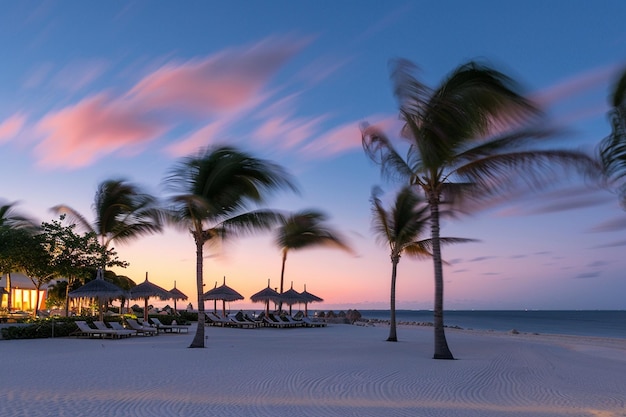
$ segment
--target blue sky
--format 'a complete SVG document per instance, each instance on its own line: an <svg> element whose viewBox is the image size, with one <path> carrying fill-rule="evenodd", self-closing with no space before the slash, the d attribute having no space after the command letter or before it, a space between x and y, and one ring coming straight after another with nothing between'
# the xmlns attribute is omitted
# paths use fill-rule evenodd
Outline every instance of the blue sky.
<svg viewBox="0 0 626 417"><path fill-rule="evenodd" d="M558 144L591 150L609 133L607 97L620 68L626 65L626 5L619 1L434 2L410 1L130 2L52 2L6 1L0 4L0 43L3 56L0 74L0 163L5 174L0 193L2 199L20 202L20 208L41 220L52 220L48 207L65 202L92 219L91 204L97 184L106 178L127 178L162 196L161 180L178 159L210 144L229 143L284 165L297 179L301 195L278 194L268 205L291 211L312 207L322 209L351 242L357 256L326 249L293 252L287 261L286 280L299 290L306 288L327 300L319 308L387 308L390 267L387 249L376 244L370 230L370 190L375 184L391 191L397 185L384 183L361 149L359 122L382 123L397 119L397 107L389 79L389 60L406 57L420 67L419 78L432 87L457 66L471 59L487 61L522 83L529 96L545 107L555 123L569 129ZM503 203L483 213L444 224L444 235L476 238L482 242L445 248L446 308L623 309L626 281L623 276L626 215L610 192L569 185L564 191ZM148 270L151 280L167 288L176 286L194 298L194 245L191 236L169 229L162 235L147 237L116 249L132 266L122 272L140 283ZM247 297L267 285L278 286L281 254L269 234L229 242L205 259L205 281L209 287L226 276L227 282ZM424 310L432 307L432 264L403 259L399 270L398 307ZM235 308L251 306L248 301L231 305Z"/></svg>

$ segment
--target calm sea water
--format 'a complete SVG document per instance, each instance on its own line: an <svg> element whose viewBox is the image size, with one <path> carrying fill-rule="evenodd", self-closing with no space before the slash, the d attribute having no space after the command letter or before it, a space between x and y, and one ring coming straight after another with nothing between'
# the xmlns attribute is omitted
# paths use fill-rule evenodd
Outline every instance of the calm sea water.
<svg viewBox="0 0 626 417"><path fill-rule="evenodd" d="M465 329L473 329L503 331L508 331L515 329L521 332L535 333L558 334L621 338L626 338L626 310L612 311L604 310L594 311L498 311L476 310L478 311L444 311L444 321L447 326L458 326ZM397 310L396 317L398 321L419 322L433 322L432 312L424 310ZM364 318L381 319L389 320L390 310L359 310Z"/></svg>

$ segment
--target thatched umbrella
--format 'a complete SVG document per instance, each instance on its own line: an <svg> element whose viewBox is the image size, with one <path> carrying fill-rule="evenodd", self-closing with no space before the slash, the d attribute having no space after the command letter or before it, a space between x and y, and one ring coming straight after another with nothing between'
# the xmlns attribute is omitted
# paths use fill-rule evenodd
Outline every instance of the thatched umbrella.
<svg viewBox="0 0 626 417"><path fill-rule="evenodd" d="M98 269L96 278L68 294L72 298L97 298L99 301L99 318L102 322L103 316L102 301L106 299L110 299L129 296L128 292L114 284L104 280L103 272L102 269Z"/></svg>
<svg viewBox="0 0 626 417"><path fill-rule="evenodd" d="M276 291L270 287L270 281L268 278L268 286L262 290L256 293L250 297L251 301L256 302L266 302L266 316L269 315L269 305L270 301L274 302L276 303L280 301L280 294Z"/></svg>
<svg viewBox="0 0 626 417"><path fill-rule="evenodd" d="M304 290L300 295L304 299L305 309L305 316L308 317L308 309L307 307L308 303L313 302L321 302L324 300L323 299L311 293L307 292L306 288L306 284L305 283Z"/></svg>
<svg viewBox="0 0 626 417"><path fill-rule="evenodd" d="M148 299L151 297L155 297L164 300L170 299L172 296L170 292L159 286L155 284L148 281L148 272L146 272L146 277L144 282L130 289L130 298L134 300L143 299L144 301L144 321L147 325L148 321Z"/></svg>
<svg viewBox="0 0 626 417"><path fill-rule="evenodd" d="M289 305L289 315L293 314L292 313L292 305L305 302L305 300L302 295L293 289L293 281L290 289L280 294L280 298L282 302Z"/></svg>
<svg viewBox="0 0 626 417"><path fill-rule="evenodd" d="M223 317L225 317L226 313L225 305L226 301L231 301L242 300L245 298L239 293L225 284L225 276L224 278L224 282L222 286L214 288L206 292L203 296L204 300L222 300L223 304Z"/></svg>
<svg viewBox="0 0 626 417"><path fill-rule="evenodd" d="M169 291L171 295L171 297L174 301L174 313L177 314L177 310L176 303L177 300L187 300L188 298L186 295L176 288L176 281L174 281L174 288Z"/></svg>

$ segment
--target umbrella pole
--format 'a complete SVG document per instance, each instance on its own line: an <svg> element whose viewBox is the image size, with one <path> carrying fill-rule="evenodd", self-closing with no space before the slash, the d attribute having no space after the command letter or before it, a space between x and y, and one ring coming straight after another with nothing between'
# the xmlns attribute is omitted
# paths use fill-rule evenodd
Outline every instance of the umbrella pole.
<svg viewBox="0 0 626 417"><path fill-rule="evenodd" d="M308 317L308 307L307 309L308 303L305 302L305 317Z"/></svg>
<svg viewBox="0 0 626 417"><path fill-rule="evenodd" d="M146 326L148 323L148 299L146 296L145 300L144 311L144 320Z"/></svg>
<svg viewBox="0 0 626 417"><path fill-rule="evenodd" d="M222 317L225 318L226 316L225 300L221 300L223 301L223 313Z"/></svg>

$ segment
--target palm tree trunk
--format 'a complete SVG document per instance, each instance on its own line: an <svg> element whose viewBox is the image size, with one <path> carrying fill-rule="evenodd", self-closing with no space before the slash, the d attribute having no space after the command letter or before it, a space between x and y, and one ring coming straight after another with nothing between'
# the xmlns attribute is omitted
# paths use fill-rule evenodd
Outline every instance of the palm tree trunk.
<svg viewBox="0 0 626 417"><path fill-rule="evenodd" d="M283 294L284 284L284 275L285 267L287 256L287 250L283 250L282 265L281 269L280 288L280 292L281 296ZM282 301L280 301L279 304L279 312L282 312Z"/></svg>
<svg viewBox="0 0 626 417"><path fill-rule="evenodd" d="M390 332L387 341L392 342L397 342L396 325L396 309L395 305L396 299L396 283L397 265L399 261L399 257L392 255L392 270L391 281L390 304Z"/></svg>
<svg viewBox="0 0 626 417"><path fill-rule="evenodd" d="M194 236L196 244L196 278L197 282L198 316L196 333L192 342L189 348L204 348L205 326L205 315L203 293L203 245L204 243L200 237Z"/></svg>
<svg viewBox="0 0 626 417"><path fill-rule="evenodd" d="M446 340L444 329L443 306L443 279L442 262L440 242L440 232L439 197L435 192L431 192L428 197L431 214L431 234L433 254L435 287L434 310L434 359L454 359Z"/></svg>

